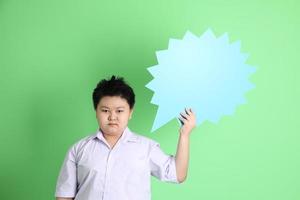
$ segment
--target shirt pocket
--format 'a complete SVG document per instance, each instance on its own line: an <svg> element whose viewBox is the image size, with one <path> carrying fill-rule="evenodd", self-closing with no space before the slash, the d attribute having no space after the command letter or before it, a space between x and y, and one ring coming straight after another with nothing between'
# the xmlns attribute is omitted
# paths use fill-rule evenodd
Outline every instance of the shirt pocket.
<svg viewBox="0 0 300 200"><path fill-rule="evenodd" d="M96 184L100 184L99 178L100 179L101 179L100 172L99 170L87 164L78 164L77 167L77 173L78 187L78 191L82 186L83 185Z"/></svg>
<svg viewBox="0 0 300 200"><path fill-rule="evenodd" d="M140 156L133 156L127 157L127 158L123 160L122 164L124 164L128 170L138 171L145 170L143 169L147 168L147 161L145 156L138 155Z"/></svg>
<svg viewBox="0 0 300 200"><path fill-rule="evenodd" d="M150 173L149 167L148 167L146 158L142 156L132 156L134 157L129 157L121 162L120 163L121 170L123 173L124 178L127 183L142 184L145 179L145 175L146 177L148 173Z"/></svg>

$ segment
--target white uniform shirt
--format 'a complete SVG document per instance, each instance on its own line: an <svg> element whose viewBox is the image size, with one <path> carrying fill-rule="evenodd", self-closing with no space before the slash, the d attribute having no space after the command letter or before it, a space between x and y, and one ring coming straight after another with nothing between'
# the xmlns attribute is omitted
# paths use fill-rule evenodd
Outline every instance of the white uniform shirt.
<svg viewBox="0 0 300 200"><path fill-rule="evenodd" d="M103 136L102 132L99 129L96 134L90 135L82 139L69 148L60 171L57 182L55 194L56 197L72 197L76 200L151 200L151 174L162 181L175 183L179 183L176 174L175 157L164 153L160 148L159 144L152 139L133 133L127 127L118 141L112 149L110 147Z"/></svg>

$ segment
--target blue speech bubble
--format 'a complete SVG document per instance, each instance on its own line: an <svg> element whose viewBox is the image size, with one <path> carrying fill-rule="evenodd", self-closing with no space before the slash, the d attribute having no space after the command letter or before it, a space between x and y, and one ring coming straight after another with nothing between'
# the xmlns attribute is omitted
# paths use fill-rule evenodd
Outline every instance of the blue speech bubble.
<svg viewBox="0 0 300 200"><path fill-rule="evenodd" d="M244 95L248 91L254 88L253 84L249 82L248 77L257 70L253 67L245 63L249 55L240 52L240 42L229 43L227 32L220 37L216 37L212 30L208 29L204 34L199 37L188 31L187 31L182 40L176 39L170 39L168 49L156 52L158 64L147 69L154 78L145 86L155 92L150 102L158 106L157 113L152 128L151 133L178 116L185 108L192 108L197 115L197 126L205 121L217 123L222 116L233 114L238 105L245 104L246 102Z"/></svg>

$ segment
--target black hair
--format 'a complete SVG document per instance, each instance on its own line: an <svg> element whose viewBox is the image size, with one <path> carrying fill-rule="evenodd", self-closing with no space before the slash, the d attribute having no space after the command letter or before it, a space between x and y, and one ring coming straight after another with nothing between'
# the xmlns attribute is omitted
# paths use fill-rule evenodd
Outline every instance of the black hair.
<svg viewBox="0 0 300 200"><path fill-rule="evenodd" d="M103 79L99 81L97 85L92 94L93 100L94 109L97 110L97 106L103 96L118 96L125 99L129 105L129 106L131 110L134 106L135 102L135 95L133 89L125 82L123 77L117 77L113 75L109 80Z"/></svg>

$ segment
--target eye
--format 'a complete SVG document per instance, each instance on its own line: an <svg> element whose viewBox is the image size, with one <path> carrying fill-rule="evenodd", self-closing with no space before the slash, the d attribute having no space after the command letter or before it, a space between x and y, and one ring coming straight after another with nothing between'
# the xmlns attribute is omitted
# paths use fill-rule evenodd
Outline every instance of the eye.
<svg viewBox="0 0 300 200"><path fill-rule="evenodd" d="M100 111L107 113L109 111L107 109L103 109Z"/></svg>
<svg viewBox="0 0 300 200"><path fill-rule="evenodd" d="M123 110L117 110L118 114L119 113L123 112Z"/></svg>

